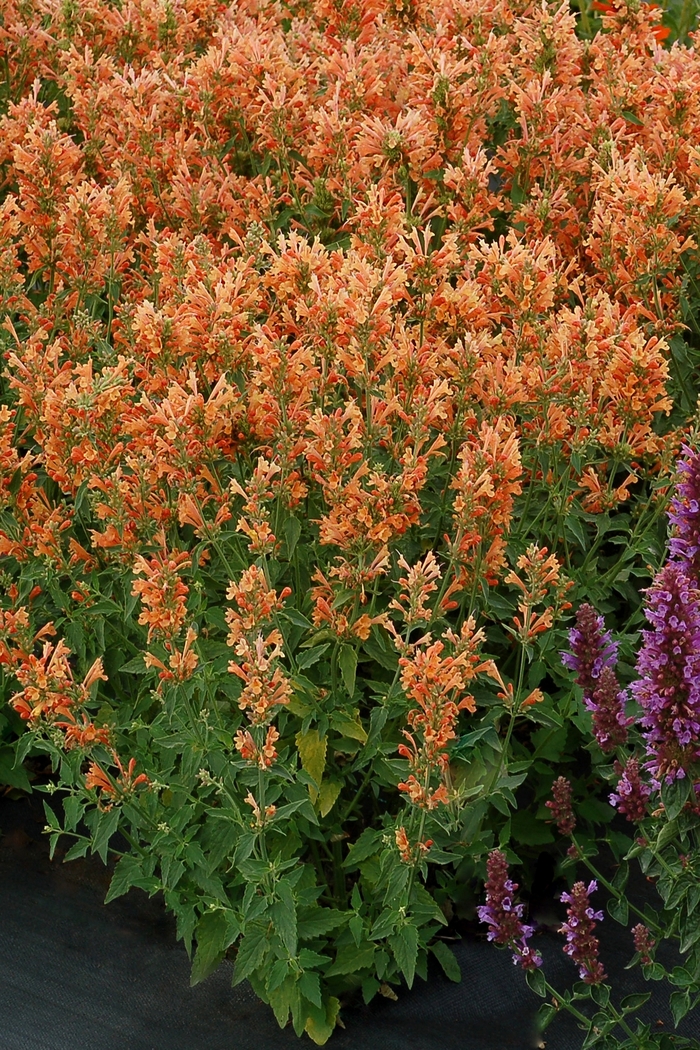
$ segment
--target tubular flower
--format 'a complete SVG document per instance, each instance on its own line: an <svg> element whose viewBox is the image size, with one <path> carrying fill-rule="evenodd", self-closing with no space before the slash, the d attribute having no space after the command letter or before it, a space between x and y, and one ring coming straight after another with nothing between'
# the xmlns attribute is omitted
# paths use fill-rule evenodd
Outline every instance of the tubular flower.
<svg viewBox="0 0 700 1050"><path fill-rule="evenodd" d="M87 790L94 789L100 791L102 803L106 795L111 799L116 800L129 795L141 784L148 786L150 782L148 777L142 773L135 776L136 759L130 759L126 771L116 751L112 751L112 763L118 768L118 776L114 779L108 776L99 764L95 762L91 762L85 778L85 786ZM110 802L102 808L112 808Z"/></svg>
<svg viewBox="0 0 700 1050"><path fill-rule="evenodd" d="M644 712L640 722L645 729L648 759L647 766L653 777L653 786L685 777L700 753L700 594L679 564L668 563L657 575L647 594L645 614L653 630L642 632L643 644L638 656L636 667L639 677L630 687Z"/></svg>
<svg viewBox="0 0 700 1050"><path fill-rule="evenodd" d="M670 558L684 564L686 572L695 585L700 585L700 452L694 452L689 446L683 446L684 459L679 460L677 467L682 476L676 487L676 495L672 498L668 515L673 531L669 541Z"/></svg>
<svg viewBox="0 0 700 1050"><path fill-rule="evenodd" d="M401 826L395 829L395 842L402 862L408 864L412 865L425 856L433 844L433 840L419 841L412 847L404 826Z"/></svg>
<svg viewBox="0 0 700 1050"><path fill-rule="evenodd" d="M556 824L559 831L562 835L571 836L576 826L576 820L572 806L572 789L570 781L563 777L559 777L552 783L552 799L544 804L552 811L552 818Z"/></svg>
<svg viewBox="0 0 700 1050"><path fill-rule="evenodd" d="M528 946L527 942L534 928L522 922L524 904L513 904L513 896L519 887L508 878L508 868L505 855L500 850L493 850L487 860L486 904L477 908L479 920L489 926L488 939L499 945L508 945L513 951L513 962L526 970L534 969L540 966L542 961L538 953Z"/></svg>
<svg viewBox="0 0 700 1050"><path fill-rule="evenodd" d="M631 756L623 767L619 762L615 762L615 769L620 778L615 792L609 796L610 803L626 816L628 821L638 823L646 817L648 800L651 794L651 787L642 781L640 774L640 764L637 758Z"/></svg>
<svg viewBox="0 0 700 1050"><path fill-rule="evenodd" d="M474 434L465 442L460 452L461 464L452 486L457 492L454 503L453 516L457 531L453 546L453 553L461 567L461 583L467 587L478 574L491 584L496 583L505 564L503 537L510 527L514 497L522 492L521 482L522 468L518 438L511 418L500 417L494 426L484 423L478 435Z"/></svg>
<svg viewBox="0 0 700 1050"><path fill-rule="evenodd" d="M537 635L551 628L555 616L570 607L570 603L565 600L565 594L574 583L560 576L561 566L556 556L548 553L548 548L532 545L518 558L517 567L523 572L524 580L513 571L506 576L505 583L517 586L522 593L518 602L519 614L513 617L516 636L525 644L532 642ZM534 612L537 606L549 597L554 601L539 613Z"/></svg>
<svg viewBox="0 0 700 1050"><path fill-rule="evenodd" d="M597 890L597 882L592 879L587 888L583 882L576 882L572 888L571 893L562 893L561 900L569 905L567 912L567 921L558 931L566 934L567 942L563 949L579 967L579 976L585 983L593 985L601 983L606 977L603 967L598 958L599 943L593 932L597 922L603 920L603 913L594 911L589 902L590 894Z"/></svg>
<svg viewBox="0 0 700 1050"><path fill-rule="evenodd" d="M448 763L447 746L456 736L455 730L460 710L475 711L474 697L466 691L468 685L479 672L494 674L493 661L480 661L478 650L484 639L482 630L475 631L475 620L471 618L463 624L459 637L449 630L445 636L454 648L454 655L442 656L445 646L442 641L431 642L428 634L418 644L406 646L395 634L395 643L404 653L399 659L402 686L405 692L418 706L408 713L407 720L412 732L403 731L408 743L399 745L399 754L408 760L412 772L406 781L398 785L415 805L429 809L450 800L444 782L435 791L430 790L431 775L435 771L444 776Z"/></svg>
<svg viewBox="0 0 700 1050"><path fill-rule="evenodd" d="M597 615L593 607L588 603L583 603L576 612L576 625L569 633L570 653L562 653L562 664L577 673L576 682L582 689L585 697L592 698L597 686L597 681L605 667L614 667L617 661L618 644L612 640L611 633L604 630L604 618Z"/></svg>
<svg viewBox="0 0 700 1050"><path fill-rule="evenodd" d="M139 624L148 625L148 639L149 643L154 634L163 636L166 640L170 640L179 633L186 616L186 598L190 590L179 575L180 571L191 563L190 557L185 551L170 555L165 552L154 556L148 560L140 555L136 558L133 570L134 574L146 576L145 580L135 580L132 586L132 595L139 595L145 608L139 616Z"/></svg>
<svg viewBox="0 0 700 1050"><path fill-rule="evenodd" d="M242 662L230 661L228 670L243 680L244 686L238 700L240 709L246 712L252 724L257 725L267 724L275 707L288 704L292 690L291 683L282 670L276 663L283 654L281 644L282 638L278 631L273 631L265 639L260 633L252 644L246 639L241 639L234 648Z"/></svg>

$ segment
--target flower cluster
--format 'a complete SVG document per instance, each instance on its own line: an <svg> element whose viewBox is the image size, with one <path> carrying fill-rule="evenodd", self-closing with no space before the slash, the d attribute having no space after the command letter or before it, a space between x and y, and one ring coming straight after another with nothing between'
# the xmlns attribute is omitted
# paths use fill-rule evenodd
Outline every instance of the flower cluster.
<svg viewBox="0 0 700 1050"><path fill-rule="evenodd" d="M560 833L566 836L571 836L576 826L576 818L573 811L572 802L572 789L570 781L560 776L552 783L552 799L544 804L551 810L553 819Z"/></svg>
<svg viewBox="0 0 700 1050"><path fill-rule="evenodd" d="M637 659L636 669L639 677L630 687L642 710L641 724L645 730L648 760L647 765L657 786L664 781L669 783L688 774L700 754L700 595L695 584L688 577L682 564L670 561L657 575L647 593L645 613L652 629L643 631L643 643Z"/></svg>
<svg viewBox="0 0 700 1050"><path fill-rule="evenodd" d="M683 448L684 457L677 464L680 476L668 512L668 516L672 531L669 541L669 553L671 558L683 565L689 577L696 585L700 585L700 453L694 451L686 444Z"/></svg>
<svg viewBox="0 0 700 1050"><path fill-rule="evenodd" d="M576 615L576 626L568 633L572 652L562 653L562 664L576 672L576 682L583 689L585 707L592 713L593 733L602 751L610 753L627 742L628 728L634 720L626 715L627 694L619 685L615 672L618 644L613 640L610 632L605 630L603 617L597 615L590 603L583 603L578 609Z"/></svg>
<svg viewBox="0 0 700 1050"><path fill-rule="evenodd" d="M541 957L527 943L534 928L522 922L524 904L513 904L513 896L519 887L508 878L508 867L505 855L499 850L494 850L489 855L487 861L486 904L478 907L477 911L480 921L489 925L488 939L500 945L509 945L513 951L513 961L525 970L535 969L541 965Z"/></svg>
<svg viewBox="0 0 700 1050"><path fill-rule="evenodd" d="M562 925L560 931L566 935L566 944L563 949L579 967L579 977L587 984L599 984L607 978L598 956L599 943L593 932L597 923L603 919L603 913L592 908L589 901L590 895L597 890L597 884L594 879L587 886L582 882L576 882L569 893L563 893L560 900L567 904L567 922Z"/></svg>
<svg viewBox="0 0 700 1050"><path fill-rule="evenodd" d="M635 757L630 757L623 766L619 762L615 762L615 770L620 778L615 791L609 797L612 804L632 822L640 822L647 814L647 806L651 793L651 786L642 780L639 760Z"/></svg>

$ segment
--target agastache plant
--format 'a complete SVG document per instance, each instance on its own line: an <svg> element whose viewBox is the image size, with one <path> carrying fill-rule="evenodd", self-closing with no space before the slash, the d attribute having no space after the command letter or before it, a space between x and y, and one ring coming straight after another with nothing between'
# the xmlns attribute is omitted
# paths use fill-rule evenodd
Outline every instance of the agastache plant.
<svg viewBox="0 0 700 1050"><path fill-rule="evenodd" d="M567 942L563 949L579 967L579 976L586 984L600 984L606 977L602 964L598 958L598 941L593 932L597 922L603 920L603 912L592 909L589 897L597 888L596 880L592 880L587 887L583 882L576 882L569 893L561 894L561 900L568 904L567 913L567 922L562 925L560 932L566 934Z"/></svg>
<svg viewBox="0 0 700 1050"><path fill-rule="evenodd" d="M486 904L477 909L480 921L489 925L488 939L499 945L509 945L513 950L513 962L528 971L539 967L542 961L540 955L528 946L527 942L534 928L522 922L524 904L513 904L513 897L519 886L508 878L508 866L505 855L499 850L493 850L487 859Z"/></svg>
<svg viewBox="0 0 700 1050"><path fill-rule="evenodd" d="M685 458L678 461L677 468L682 477L676 486L676 493L670 504L668 516L673 532L669 540L669 550L670 558L685 565L688 576L696 583L700 580L700 453L694 451L685 444L682 449Z"/></svg>
<svg viewBox="0 0 700 1050"><path fill-rule="evenodd" d="M604 753L613 751L627 741L628 727L634 720L626 716L625 709L628 694L620 688L614 669L617 661L618 643L613 640L610 631L606 631L603 617L597 614L589 603L583 603L576 612L576 625L569 633L571 652L562 653L562 661L565 666L577 673L576 681L583 691L584 706L592 713L593 734Z"/></svg>
<svg viewBox="0 0 700 1050"><path fill-rule="evenodd" d="M668 563L657 575L647 594L646 616L653 629L642 632L643 642L636 665L639 678L630 688L643 710L641 724L645 731L648 761L646 765L657 787L664 781L668 783L685 777L698 757L700 736L700 594L680 564Z"/></svg>

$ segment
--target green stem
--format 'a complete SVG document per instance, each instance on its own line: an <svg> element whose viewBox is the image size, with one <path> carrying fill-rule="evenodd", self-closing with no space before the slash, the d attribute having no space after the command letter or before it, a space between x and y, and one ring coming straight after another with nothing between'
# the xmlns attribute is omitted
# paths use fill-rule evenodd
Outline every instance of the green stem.
<svg viewBox="0 0 700 1050"><path fill-rule="evenodd" d="M572 843L576 848L582 861L597 881L601 883L616 899L621 900L622 895L598 870L584 854L574 835L571 835ZM633 904L628 901L629 909L642 919L653 931L659 937L665 937L666 935L657 924L653 923L642 911Z"/></svg>

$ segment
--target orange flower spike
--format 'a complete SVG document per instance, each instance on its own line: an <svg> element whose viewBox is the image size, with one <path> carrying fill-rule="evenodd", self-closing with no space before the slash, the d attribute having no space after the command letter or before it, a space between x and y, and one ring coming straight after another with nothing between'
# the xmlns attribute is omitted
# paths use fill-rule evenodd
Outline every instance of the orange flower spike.
<svg viewBox="0 0 700 1050"><path fill-rule="evenodd" d="M432 615L432 610L426 606L429 596L437 590L437 582L442 575L434 554L431 550L422 561L411 568L401 554L398 560L399 566L407 571L407 575L399 579L399 584L406 589L395 599L390 602L389 607L402 613L406 625L413 625L420 622L430 622Z"/></svg>
<svg viewBox="0 0 700 1050"><path fill-rule="evenodd" d="M138 623L149 626L148 641L156 634L170 640L178 634L186 617L186 598L190 590L179 575L180 571L191 563L190 555L183 551L169 555L166 550L148 560L140 555L136 558L133 569L134 574L146 576L145 580L135 580L132 586L132 595L139 595L145 608L140 614Z"/></svg>

